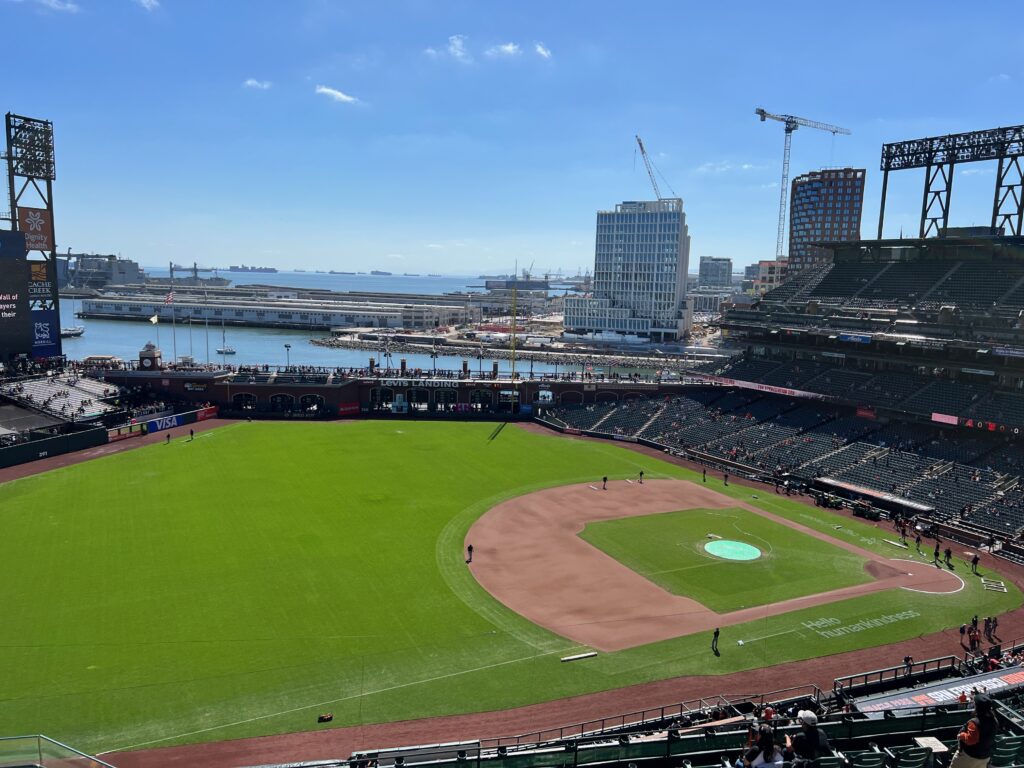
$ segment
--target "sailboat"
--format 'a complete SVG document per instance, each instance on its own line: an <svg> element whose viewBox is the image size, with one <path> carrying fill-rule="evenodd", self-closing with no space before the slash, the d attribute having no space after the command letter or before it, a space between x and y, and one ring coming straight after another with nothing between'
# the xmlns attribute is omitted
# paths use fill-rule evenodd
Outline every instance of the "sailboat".
<svg viewBox="0 0 1024 768"><path fill-rule="evenodd" d="M73 325L75 326L64 327L62 326L60 330L60 338L77 338L83 336L86 327L79 325ZM78 313L74 310L75 304L73 298L72 305L73 315L77 316Z"/></svg>
<svg viewBox="0 0 1024 768"><path fill-rule="evenodd" d="M222 346L217 349L217 354L224 355L232 355L236 354L236 350L232 347L228 346L226 342L226 333L223 318L222 321Z"/></svg>

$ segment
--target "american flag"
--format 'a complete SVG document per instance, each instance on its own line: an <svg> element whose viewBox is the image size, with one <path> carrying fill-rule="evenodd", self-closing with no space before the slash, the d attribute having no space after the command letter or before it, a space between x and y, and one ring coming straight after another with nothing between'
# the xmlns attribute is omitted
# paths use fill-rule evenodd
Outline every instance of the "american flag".
<svg viewBox="0 0 1024 768"><path fill-rule="evenodd" d="M174 297L174 293L172 289L166 296L164 301L164 305L173 303Z"/></svg>

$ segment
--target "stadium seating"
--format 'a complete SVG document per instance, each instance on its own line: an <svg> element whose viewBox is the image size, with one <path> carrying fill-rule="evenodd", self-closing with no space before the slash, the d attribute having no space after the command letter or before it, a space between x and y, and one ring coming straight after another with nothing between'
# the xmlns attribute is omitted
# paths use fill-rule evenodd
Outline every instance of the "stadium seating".
<svg viewBox="0 0 1024 768"><path fill-rule="evenodd" d="M1003 424L1024 424L1024 395L1000 392L993 392L988 399L979 402L967 411L965 415L984 420L992 421Z"/></svg>
<svg viewBox="0 0 1024 768"><path fill-rule="evenodd" d="M876 375L854 390L853 397L871 405L894 407L918 391L922 386L922 378L912 374L892 372L885 372Z"/></svg>
<svg viewBox="0 0 1024 768"><path fill-rule="evenodd" d="M826 304L841 304L850 298L853 294L862 289L879 271L879 265L872 263L847 262L834 265L825 277L817 284L815 288L807 293L807 298Z"/></svg>
<svg viewBox="0 0 1024 768"><path fill-rule="evenodd" d="M982 400L989 393L985 388L967 383L944 380L936 380L914 393L901 403L901 408L909 412L927 414L935 412L954 415L960 414L970 406Z"/></svg>
<svg viewBox="0 0 1024 768"><path fill-rule="evenodd" d="M65 374L57 376L46 376L11 382L0 386L0 393L22 404L45 412L67 421L85 421L116 411L116 407L100 399L117 397L117 388L92 379Z"/></svg>

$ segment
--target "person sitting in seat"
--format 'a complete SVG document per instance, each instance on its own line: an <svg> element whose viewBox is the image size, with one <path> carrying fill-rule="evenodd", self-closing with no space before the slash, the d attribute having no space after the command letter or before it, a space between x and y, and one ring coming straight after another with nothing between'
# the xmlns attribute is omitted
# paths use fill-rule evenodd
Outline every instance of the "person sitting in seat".
<svg viewBox="0 0 1024 768"><path fill-rule="evenodd" d="M805 760L812 761L821 756L827 756L831 754L831 750L826 733L818 728L818 718L814 712L807 710L799 710L796 718L801 727L801 732L791 738L787 733L786 740L785 759L792 760L799 758Z"/></svg>
<svg viewBox="0 0 1024 768"><path fill-rule="evenodd" d="M782 747L775 740L774 730L768 724L761 724L758 730L756 743L752 745L736 763L736 768L757 768L765 765L782 766L784 759Z"/></svg>

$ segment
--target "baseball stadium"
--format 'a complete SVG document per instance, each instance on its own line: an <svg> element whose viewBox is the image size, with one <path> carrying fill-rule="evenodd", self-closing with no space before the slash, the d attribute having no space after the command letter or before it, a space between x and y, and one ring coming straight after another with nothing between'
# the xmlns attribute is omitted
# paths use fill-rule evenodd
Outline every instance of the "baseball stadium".
<svg viewBox="0 0 1024 768"><path fill-rule="evenodd" d="M225 365L165 360L152 343L135 360L69 359L39 330L59 301L50 262L27 255L54 251L20 231L0 232L0 249L9 307L2 333L5 368L0 387L0 682L0 766L460 768L564 768L586 765L728 768L754 743L764 722L781 735L826 734L829 747L786 764L832 768L922 768L947 765L971 707L1001 724L990 760L996 768L1024 765L1024 452L1018 439L1024 424L1024 244L1018 215L1015 234L945 231L935 238L824 244L832 257L745 306L725 307L719 324L734 355L669 371L602 374L585 368L529 376L512 370L395 366Z"/></svg>

